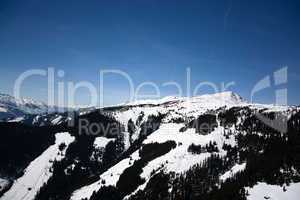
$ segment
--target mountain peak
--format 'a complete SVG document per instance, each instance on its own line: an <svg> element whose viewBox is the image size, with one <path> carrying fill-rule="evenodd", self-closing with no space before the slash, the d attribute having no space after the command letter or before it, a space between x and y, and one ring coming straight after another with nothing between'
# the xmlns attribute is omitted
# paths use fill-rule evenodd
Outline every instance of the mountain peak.
<svg viewBox="0 0 300 200"><path fill-rule="evenodd" d="M121 104L124 105L129 105L134 106L132 105L152 104L157 105L175 101L195 101L199 100L204 101L225 102L232 103L241 103L245 102L241 96L231 91L225 91L220 93L208 94L200 95L189 97L168 96L158 99L148 99L136 100L132 102Z"/></svg>
<svg viewBox="0 0 300 200"><path fill-rule="evenodd" d="M226 91L222 92L209 95L212 97L219 97L219 98L221 97L227 100L233 100L241 102L244 101L242 97L238 94L231 91Z"/></svg>

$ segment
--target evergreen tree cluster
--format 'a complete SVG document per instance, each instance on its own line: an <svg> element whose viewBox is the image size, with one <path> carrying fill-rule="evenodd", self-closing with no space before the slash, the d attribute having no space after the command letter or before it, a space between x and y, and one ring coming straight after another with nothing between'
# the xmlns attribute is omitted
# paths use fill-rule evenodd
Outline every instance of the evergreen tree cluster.
<svg viewBox="0 0 300 200"><path fill-rule="evenodd" d="M217 143L214 141L210 141L209 143L204 146L199 145L195 145L193 142L188 148L188 152L190 152L194 154L209 153L219 152L219 150L217 146Z"/></svg>
<svg viewBox="0 0 300 200"><path fill-rule="evenodd" d="M185 131L189 128L195 128L197 133L204 135L206 135L212 132L217 126L217 119L215 114L202 114L204 115L200 115L197 119L193 119L184 126L186 127L182 127L180 130L180 132L184 132Z"/></svg>

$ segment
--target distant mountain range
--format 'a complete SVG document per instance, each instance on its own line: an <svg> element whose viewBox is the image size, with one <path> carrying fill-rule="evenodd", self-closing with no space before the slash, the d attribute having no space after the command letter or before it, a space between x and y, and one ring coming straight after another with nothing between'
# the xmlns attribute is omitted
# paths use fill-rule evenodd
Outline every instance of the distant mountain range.
<svg viewBox="0 0 300 200"><path fill-rule="evenodd" d="M34 100L29 98L16 99L16 98L7 94L4 94L0 93L0 120L4 121L13 120L19 120L23 117L27 115L44 114L49 113L53 113L58 111L59 107L55 106L49 106L43 102ZM60 109L61 110L68 110L66 109Z"/></svg>

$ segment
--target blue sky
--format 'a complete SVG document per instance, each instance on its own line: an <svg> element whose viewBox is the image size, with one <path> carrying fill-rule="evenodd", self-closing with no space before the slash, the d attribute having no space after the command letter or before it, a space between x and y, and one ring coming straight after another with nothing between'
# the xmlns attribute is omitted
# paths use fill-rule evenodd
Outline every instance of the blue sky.
<svg viewBox="0 0 300 200"><path fill-rule="evenodd" d="M66 83L70 81L76 82L83 81L89 81L99 89L99 70L104 69L118 69L128 73L136 85L148 81L156 83L160 88L162 96L171 95L177 92L171 87L163 87L162 84L169 81L177 81L184 89L186 85L186 68L191 68L191 87L193 88L200 82L209 81L217 85L234 81L235 85L230 88L245 98L249 100L251 89L260 79L283 67L288 65L288 84L281 86L288 88L288 104L299 104L300 96L298 92L300 76L300 16L299 12L300 2L289 0L226 0L174 1L134 0L106 1L102 0L72 1L53 0L49 1L33 0L21 1L9 0L0 0L0 92L12 94L15 80L23 72L29 69L46 69L53 66L57 70L64 70L65 76L56 80ZM117 75L105 76L105 105L116 104L127 100L128 92L128 85L125 79ZM47 84L45 78L35 76L27 80L22 87L22 95L45 101L47 100ZM258 93L256 98L257 102L273 103L275 86ZM90 99L87 90L79 89L76 98L77 104L87 104ZM147 86L142 90L142 94L153 94L153 88ZM198 94L212 92L210 88L204 88Z"/></svg>

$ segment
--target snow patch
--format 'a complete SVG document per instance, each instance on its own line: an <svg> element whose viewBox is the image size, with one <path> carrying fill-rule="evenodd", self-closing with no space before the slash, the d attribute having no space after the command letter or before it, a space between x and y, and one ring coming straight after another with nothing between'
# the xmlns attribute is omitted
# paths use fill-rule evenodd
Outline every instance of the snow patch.
<svg viewBox="0 0 300 200"><path fill-rule="evenodd" d="M9 122L20 122L24 120L24 117L17 117L13 119L8 121Z"/></svg>
<svg viewBox="0 0 300 200"><path fill-rule="evenodd" d="M244 188L248 191L249 195L247 198L249 200L263 200L267 199L272 200L297 200L299 199L300 189L300 183L292 183L288 186L282 187L278 185L270 185L266 183L260 182L252 188L248 187ZM285 189L286 191L283 190Z"/></svg>
<svg viewBox="0 0 300 200"><path fill-rule="evenodd" d="M244 164L237 164L234 166L228 171L222 175L220 176L220 180L224 182L226 180L229 178L233 177L235 174L244 170L246 166L246 163L242 163Z"/></svg>
<svg viewBox="0 0 300 200"><path fill-rule="evenodd" d="M111 141L112 141L116 140L114 138L98 137L96 139L95 137L94 146L96 148L105 148L107 144Z"/></svg>
<svg viewBox="0 0 300 200"><path fill-rule="evenodd" d="M69 134L65 132L66 133L58 133L55 135L56 139L55 144L51 146L32 162L29 165L24 171L24 175L15 181L12 186L11 189L6 192L0 200L33 200L35 196L44 183L46 183L52 175L52 173L50 170L53 165L53 160L59 161L63 159L65 153L66 147L63 152L60 152L59 147L60 144L64 143L68 145L76 139Z"/></svg>
<svg viewBox="0 0 300 200"><path fill-rule="evenodd" d="M0 107L0 112L8 112L8 110L6 108L2 107Z"/></svg>
<svg viewBox="0 0 300 200"><path fill-rule="evenodd" d="M50 122L54 125L60 124L59 123L63 117L62 116L58 116Z"/></svg>
<svg viewBox="0 0 300 200"><path fill-rule="evenodd" d="M71 197L71 200L80 200L85 198L89 199L92 195L94 191L98 191L101 187L106 186L116 186L121 174L122 174L124 170L133 165L134 161L139 159L139 152L137 151L132 154L131 158L128 158L121 161L119 163L112 167L101 175L100 176L100 180L92 184L79 189L74 192ZM102 180L106 181L103 184Z"/></svg>

